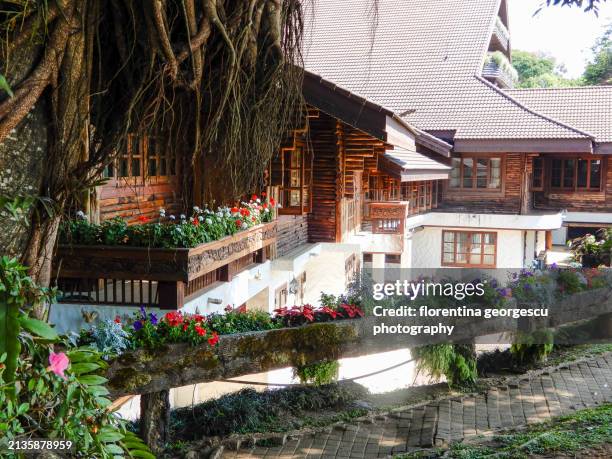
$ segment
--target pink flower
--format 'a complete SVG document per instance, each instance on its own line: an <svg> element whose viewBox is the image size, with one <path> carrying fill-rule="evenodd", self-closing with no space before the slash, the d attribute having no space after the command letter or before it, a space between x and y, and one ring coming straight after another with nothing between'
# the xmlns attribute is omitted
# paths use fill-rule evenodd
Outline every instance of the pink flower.
<svg viewBox="0 0 612 459"><path fill-rule="evenodd" d="M68 368L70 362L66 354L61 352L59 353L50 352L49 359L50 366L46 369L52 372L66 380L67 378L63 372Z"/></svg>

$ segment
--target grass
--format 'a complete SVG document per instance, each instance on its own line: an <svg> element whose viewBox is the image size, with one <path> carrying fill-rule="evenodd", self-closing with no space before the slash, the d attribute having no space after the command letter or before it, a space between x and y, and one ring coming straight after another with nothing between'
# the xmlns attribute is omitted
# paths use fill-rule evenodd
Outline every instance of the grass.
<svg viewBox="0 0 612 459"><path fill-rule="evenodd" d="M496 436L490 440L479 443L454 443L448 451L440 450L422 451L401 456L402 459L409 459L436 458L445 457L459 459L481 459L494 457L500 459L520 459L532 457L536 455L560 454L567 455L575 455L587 449L607 444L612 442L612 403L595 408L583 410L570 415L560 417L548 422L530 426L523 430Z"/></svg>

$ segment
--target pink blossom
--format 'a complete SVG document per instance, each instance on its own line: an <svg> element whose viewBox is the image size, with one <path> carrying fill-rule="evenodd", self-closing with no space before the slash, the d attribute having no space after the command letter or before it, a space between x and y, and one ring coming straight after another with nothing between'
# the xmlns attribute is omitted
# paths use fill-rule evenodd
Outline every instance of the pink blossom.
<svg viewBox="0 0 612 459"><path fill-rule="evenodd" d="M63 372L68 368L70 362L66 354L61 352L57 353L51 352L49 356L49 360L50 366L46 369L52 372L66 380L67 378Z"/></svg>

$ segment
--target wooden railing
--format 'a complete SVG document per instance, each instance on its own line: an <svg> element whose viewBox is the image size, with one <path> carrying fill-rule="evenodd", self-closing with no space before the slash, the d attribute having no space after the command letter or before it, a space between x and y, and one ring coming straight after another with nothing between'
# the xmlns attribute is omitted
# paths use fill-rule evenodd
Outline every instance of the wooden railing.
<svg viewBox="0 0 612 459"><path fill-rule="evenodd" d="M343 241L352 234L354 234L360 230L363 217L362 215L363 205L362 195L356 194L354 198L343 198L340 203L340 215L341 223L340 221L341 240Z"/></svg>
<svg viewBox="0 0 612 459"><path fill-rule="evenodd" d="M404 232L405 222L408 215L409 205L405 202L397 202L393 203L389 202L376 202L370 204L370 216L372 223L372 232L376 234L403 234Z"/></svg>

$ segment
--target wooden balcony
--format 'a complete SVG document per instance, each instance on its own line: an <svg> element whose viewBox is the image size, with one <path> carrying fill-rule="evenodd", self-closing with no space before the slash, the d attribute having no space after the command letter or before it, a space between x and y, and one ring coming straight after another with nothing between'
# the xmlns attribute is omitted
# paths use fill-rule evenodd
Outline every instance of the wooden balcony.
<svg viewBox="0 0 612 459"><path fill-rule="evenodd" d="M262 224L228 237L192 248L167 249L107 246L60 246L54 262L55 276L64 295L59 300L63 303L125 305L147 305L164 309L178 309L182 307L186 298L217 282L231 281L233 275L256 263L264 263L270 254L271 246L276 242L277 226L275 222Z"/></svg>

